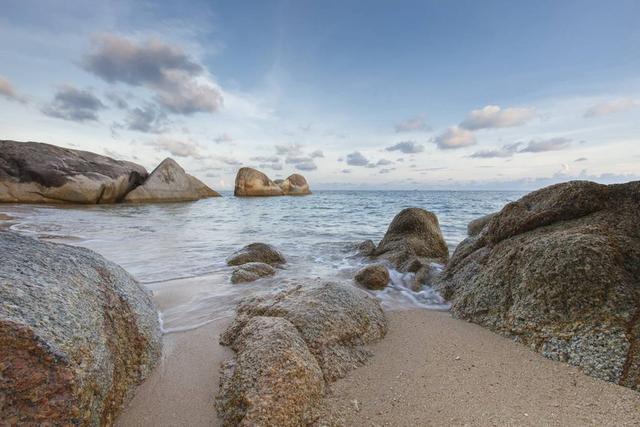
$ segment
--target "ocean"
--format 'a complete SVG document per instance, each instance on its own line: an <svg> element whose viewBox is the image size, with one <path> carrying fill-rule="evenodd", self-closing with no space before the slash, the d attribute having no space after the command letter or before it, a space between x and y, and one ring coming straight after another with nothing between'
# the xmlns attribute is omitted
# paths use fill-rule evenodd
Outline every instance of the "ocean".
<svg viewBox="0 0 640 427"><path fill-rule="evenodd" d="M191 203L131 205L127 204L80 206L24 205L2 204L0 211L16 218L11 230L52 241L90 248L123 267L154 294L165 334L188 330L231 315L239 298L267 289L313 280L326 280L353 283L354 273L368 261L355 255L353 244L368 239L378 243L395 215L405 207L420 207L434 212L438 217L443 234L451 253L466 236L466 226L472 219L500 209L507 203L522 197L522 192L494 191L473 192L453 191L319 191L304 197L238 198L223 192L223 197L207 199ZM252 242L263 242L276 246L289 262L276 276L248 284L230 284L231 269L224 260L235 251ZM413 292L407 287L410 277L391 270L392 285L382 291L372 291L389 310L407 307L446 310L449 305L428 286L419 292Z"/></svg>

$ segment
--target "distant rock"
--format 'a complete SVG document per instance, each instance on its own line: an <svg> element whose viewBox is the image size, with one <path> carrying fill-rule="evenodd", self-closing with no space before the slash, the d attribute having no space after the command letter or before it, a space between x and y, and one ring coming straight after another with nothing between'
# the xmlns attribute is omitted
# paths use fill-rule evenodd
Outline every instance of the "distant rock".
<svg viewBox="0 0 640 427"><path fill-rule="evenodd" d="M125 202L174 202L193 201L209 197L219 197L220 195L196 178L188 174L172 158L167 158L159 164L156 168L149 176L144 183L127 194L124 199Z"/></svg>
<svg viewBox="0 0 640 427"><path fill-rule="evenodd" d="M276 275L276 270L271 265L260 262L249 262L239 266L232 272L231 281L233 284L240 283L251 282L261 278Z"/></svg>
<svg viewBox="0 0 640 427"><path fill-rule="evenodd" d="M142 183L147 176L147 172L142 166L129 162L116 160L90 152L69 149L41 143L0 140L0 202L23 203L81 203L85 204L112 203L121 201L128 192Z"/></svg>
<svg viewBox="0 0 640 427"><path fill-rule="evenodd" d="M37 241L14 233L0 231L0 284L0 405L0 418L8 425L112 425L118 413L131 397L134 387L148 375L159 359L161 351L161 336L157 313L147 292L123 269L88 249Z"/></svg>
<svg viewBox="0 0 640 427"><path fill-rule="evenodd" d="M276 249L270 245L263 243L252 243L237 251L227 258L226 263L231 266L236 266L248 263L265 263L275 267L286 263L286 260L282 254Z"/></svg>
<svg viewBox="0 0 640 427"><path fill-rule="evenodd" d="M308 184L306 180L302 175L298 174L293 174L289 176L289 177L282 181L277 183L280 187L285 195L307 195L311 194Z"/></svg>
<svg viewBox="0 0 640 427"><path fill-rule="evenodd" d="M389 273L386 267L382 265L368 265L359 270L355 276L355 281L368 289L375 290L380 290L385 288L390 281Z"/></svg>
<svg viewBox="0 0 640 427"><path fill-rule="evenodd" d="M482 230L497 213L491 213L475 219L470 222L467 226L467 230L468 236L475 236L479 234Z"/></svg>
<svg viewBox="0 0 640 427"><path fill-rule="evenodd" d="M284 193L281 188L263 173L252 168L244 167L237 172L235 183L234 195L240 197L265 196L282 196Z"/></svg>
<svg viewBox="0 0 640 427"><path fill-rule="evenodd" d="M585 181L572 181L538 190L508 204L487 223L480 234L467 239L460 244L436 283L444 297L451 301L451 310L454 316L476 323L513 338L550 358L579 366L589 375L640 390L640 220L640 181L607 186Z"/></svg>

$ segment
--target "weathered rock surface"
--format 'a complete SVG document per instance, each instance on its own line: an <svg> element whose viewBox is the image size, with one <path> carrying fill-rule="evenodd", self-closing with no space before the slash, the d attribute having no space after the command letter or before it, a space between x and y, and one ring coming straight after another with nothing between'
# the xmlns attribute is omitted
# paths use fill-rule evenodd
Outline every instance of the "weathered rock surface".
<svg viewBox="0 0 640 427"><path fill-rule="evenodd" d="M640 220L640 181L608 186L584 181L574 181L543 188L507 205L474 237L469 238L459 245L437 283L444 297L451 300L454 316L480 324L500 333L512 337L551 358L579 366L589 375L640 390Z"/></svg>
<svg viewBox="0 0 640 427"><path fill-rule="evenodd" d="M380 290L386 287L390 280L388 269L382 265L368 265L359 270L355 276L355 281L368 289L375 290Z"/></svg>
<svg viewBox="0 0 640 427"><path fill-rule="evenodd" d="M282 254L276 249L270 245L263 243L253 243L246 246L229 256L226 261L228 265L235 266L250 263L264 263L273 266L278 266L286 263L286 260Z"/></svg>
<svg viewBox="0 0 640 427"><path fill-rule="evenodd" d="M43 143L0 140L0 202L35 203L83 203L87 204L120 202L129 191L142 183L147 176L147 172L142 166L129 162L116 160L90 152L67 149Z"/></svg>
<svg viewBox="0 0 640 427"><path fill-rule="evenodd" d="M238 172L236 176L234 194L236 196L242 197L261 196L282 196L284 193L279 185L273 182L268 176L261 172L252 168L246 167L242 167Z"/></svg>
<svg viewBox="0 0 640 427"><path fill-rule="evenodd" d="M130 397L134 386L143 380L155 365L161 353L160 328L156 311L147 292L123 269L87 249L42 242L10 232L0 232L0 349L0 419L11 425L111 425L119 411Z"/></svg>
<svg viewBox="0 0 640 427"><path fill-rule="evenodd" d="M334 283L311 282L303 285L294 285L284 290L246 298L237 307L237 317L221 337L221 344L232 346L236 352L236 360L223 363L223 378L218 399L218 412L228 425L309 425L309 415L319 406L324 384L344 376L350 370L362 364L370 354L361 346L379 340L386 334L387 326L379 301L356 287ZM317 366L320 370L324 383L319 383ZM248 420L246 414L253 414Z"/></svg>
<svg viewBox="0 0 640 427"><path fill-rule="evenodd" d="M276 275L276 270L271 265L260 262L251 262L240 265L231 274L231 282L235 284L238 283L252 282L261 278Z"/></svg>
<svg viewBox="0 0 640 427"><path fill-rule="evenodd" d="M475 236L481 232L482 230L497 213L491 213L475 219L470 222L467 226L467 230L468 236Z"/></svg>
<svg viewBox="0 0 640 427"><path fill-rule="evenodd" d="M220 391L216 401L217 410L221 414L225 425L233 426L237 425L288 426L310 425L314 419L318 404L324 393L324 381L321 369L294 325L284 318L255 316L248 320L244 326L228 343L236 353L236 358L225 362L221 369Z"/></svg>
<svg viewBox="0 0 640 427"><path fill-rule="evenodd" d="M309 186L306 180L302 175L298 174L292 174L284 180L278 183L277 183L280 187L285 195L307 195L311 194Z"/></svg>
<svg viewBox="0 0 640 427"><path fill-rule="evenodd" d="M218 197L220 195L196 178L186 173L182 167L170 157L161 162L142 184L127 194L124 199L125 202L174 202L193 201L209 197Z"/></svg>
<svg viewBox="0 0 640 427"><path fill-rule="evenodd" d="M366 240L361 242L354 245L354 248L358 255L363 256L369 256L373 255L376 249L376 247L375 243L371 240Z"/></svg>

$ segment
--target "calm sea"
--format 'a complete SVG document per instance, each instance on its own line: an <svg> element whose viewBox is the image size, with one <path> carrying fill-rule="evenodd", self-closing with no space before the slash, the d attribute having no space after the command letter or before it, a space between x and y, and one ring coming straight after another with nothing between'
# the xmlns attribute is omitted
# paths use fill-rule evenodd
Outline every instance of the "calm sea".
<svg viewBox="0 0 640 427"><path fill-rule="evenodd" d="M122 266L154 293L167 332L190 329L231 314L238 299L247 294L293 282L318 279L351 282L354 272L366 261L353 255L352 245L365 239L380 240L394 216L402 209L408 207L421 207L437 214L443 233L452 253L458 243L466 237L466 225L474 218L498 210L506 203L522 196L521 192L374 191L319 191L307 197L237 198L227 193L224 197L179 204L115 205L64 207L21 205L0 205L0 212L19 218L11 228L16 231L49 240L90 248ZM225 258L237 249L252 242L266 242L282 250L288 261L287 267L274 278L264 279L252 284L232 285L229 281L231 270L225 263ZM388 308L418 306L434 309L447 309L446 303L428 287L418 293L410 291L404 284L411 278L392 271L393 286L376 294Z"/></svg>

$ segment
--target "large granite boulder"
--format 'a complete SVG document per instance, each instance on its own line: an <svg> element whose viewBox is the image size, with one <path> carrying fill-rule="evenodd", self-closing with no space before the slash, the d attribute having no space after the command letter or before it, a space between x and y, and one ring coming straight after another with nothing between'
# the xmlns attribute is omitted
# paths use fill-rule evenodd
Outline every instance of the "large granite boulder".
<svg viewBox="0 0 640 427"><path fill-rule="evenodd" d="M263 173L250 167L243 167L237 172L235 183L234 195L240 197L263 196L281 196L285 194L280 187L270 179Z"/></svg>
<svg viewBox="0 0 640 427"><path fill-rule="evenodd" d="M284 180L278 183L280 187L285 195L307 195L311 194L309 186L306 180L303 175L297 174L292 174Z"/></svg>
<svg viewBox="0 0 640 427"><path fill-rule="evenodd" d="M584 181L573 181L544 188L506 205L475 237L471 237L460 244L437 282L443 296L451 301L453 316L480 324L502 334L512 337L551 358L579 366L589 375L640 390L640 181L608 186Z"/></svg>
<svg viewBox="0 0 640 427"><path fill-rule="evenodd" d="M210 197L219 197L220 194L211 189L198 179L186 173L182 167L170 157L161 162L151 174L147 178L144 183L127 194L124 199L125 202L174 202L193 201Z"/></svg>
<svg viewBox="0 0 640 427"><path fill-rule="evenodd" d="M252 243L240 249L228 257L226 261L229 266L236 266L249 263L264 263L273 266L279 266L286 263L286 260L280 251L279 251L272 246L264 243Z"/></svg>
<svg viewBox="0 0 640 427"><path fill-rule="evenodd" d="M33 203L82 203L87 204L120 202L128 192L142 183L147 176L147 172L142 166L129 162L116 160L90 152L69 149L41 143L0 140L0 202Z"/></svg>
<svg viewBox="0 0 640 427"><path fill-rule="evenodd" d="M148 375L160 357L161 337L158 317L148 293L123 269L88 249L42 242L10 232L0 232L0 340L0 419L8 425L112 425L119 411L131 396L134 387Z"/></svg>
<svg viewBox="0 0 640 427"><path fill-rule="evenodd" d="M497 213L491 213L486 215L482 216L471 221L467 226L467 232L468 236L475 236L479 234L482 230L490 221Z"/></svg>
<svg viewBox="0 0 640 427"><path fill-rule="evenodd" d="M238 305L236 318L221 337L221 344L232 346L236 353L235 359L224 364L217 409L227 425L310 425L310 416L319 406L324 384L342 377L352 369L362 364L370 354L363 346L381 339L387 332L387 323L379 301L357 287L329 282L310 282L303 285L294 285L282 290L246 298ZM317 366L320 370L320 377L324 382L318 382Z"/></svg>
<svg viewBox="0 0 640 427"><path fill-rule="evenodd" d="M385 266L377 264L369 265L364 267L357 272L354 278L357 283L368 289L375 290L380 290L385 288L390 281L390 276L388 270Z"/></svg>
<svg viewBox="0 0 640 427"><path fill-rule="evenodd" d="M240 265L233 270L231 277L231 282L235 284L240 283L252 282L264 277L272 276L276 274L276 270L271 265L261 262L248 262Z"/></svg>

